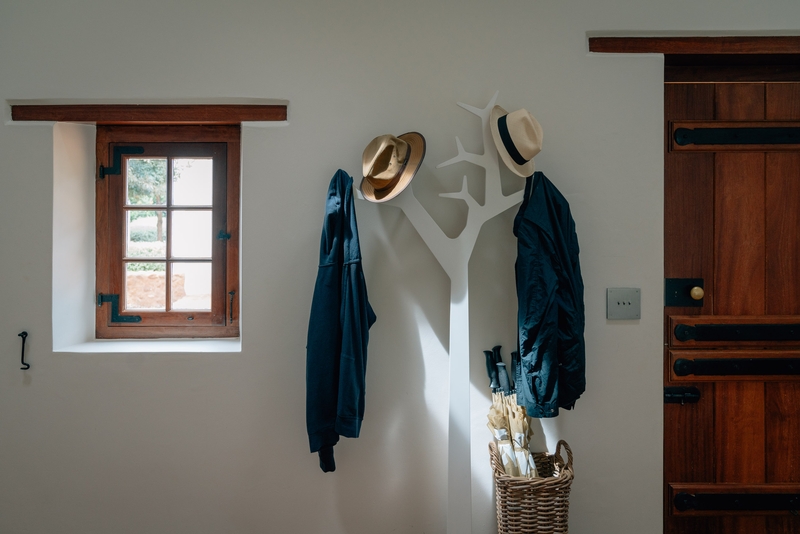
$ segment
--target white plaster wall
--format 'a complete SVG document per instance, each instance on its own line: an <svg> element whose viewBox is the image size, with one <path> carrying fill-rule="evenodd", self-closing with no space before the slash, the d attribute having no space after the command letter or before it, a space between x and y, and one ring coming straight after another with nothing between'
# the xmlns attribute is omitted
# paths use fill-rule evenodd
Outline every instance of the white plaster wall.
<svg viewBox="0 0 800 534"><path fill-rule="evenodd" d="M588 54L586 33L799 33L800 5L794 0L677 0L670 2L615 0L408 2L277 0L270 2L0 0L0 100L59 99L141 101L270 98L289 100L289 126L243 130L242 352L238 353L74 354L52 352L53 210L53 153L59 141L51 126L0 125L0 533L213 533L298 532L303 533L444 532L446 503L448 280L400 210L361 203L357 206L369 293L378 317L369 347L367 414L361 438L337 445L337 472L323 475L307 448L304 423L304 348L327 182L338 167L358 177L362 149L375 135L418 130L428 139L428 154L414 188L437 219L454 233L463 214L455 201L427 196L436 191L458 189L463 173L477 186L482 178L465 163L438 170L434 166L454 155L456 134L470 151L481 151L478 119L456 106L456 100L482 107L497 89L505 109L528 108L545 130L544 150L535 161L570 200L578 228L586 293L587 391L573 412L543 424L548 444L566 438L576 454L570 529L576 533L641 534L661 531L662 61L659 56L600 56ZM499 343L507 350L515 343L512 210L485 226L471 263L473 392L473 532L492 532L494 519L483 416L488 402L481 350ZM642 287L642 320L608 323L604 313L605 287ZM19 371L19 331L27 329L30 371ZM522 186L507 173L506 187Z"/></svg>

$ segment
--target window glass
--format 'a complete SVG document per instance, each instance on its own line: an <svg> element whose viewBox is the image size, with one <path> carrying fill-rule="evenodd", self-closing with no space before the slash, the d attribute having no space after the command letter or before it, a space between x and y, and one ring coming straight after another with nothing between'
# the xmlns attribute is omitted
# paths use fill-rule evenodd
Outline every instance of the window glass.
<svg viewBox="0 0 800 534"><path fill-rule="evenodd" d="M126 256L130 258L166 258L167 215L165 211L133 210L127 210L127 225Z"/></svg>
<svg viewBox="0 0 800 534"><path fill-rule="evenodd" d="M212 275L212 266L210 262L195 263L181 262L175 262L171 264L172 270L172 308L178 310L211 310Z"/></svg>
<svg viewBox="0 0 800 534"><path fill-rule="evenodd" d="M127 205L165 205L167 198L167 158L128 158L126 161Z"/></svg>
<svg viewBox="0 0 800 534"><path fill-rule="evenodd" d="M212 251L212 210L197 211L179 210L174 210L172 214L171 237L171 256L177 258L210 258Z"/></svg>
<svg viewBox="0 0 800 534"><path fill-rule="evenodd" d="M165 309L166 301L166 263L126 262L125 267L125 309L137 309L160 310Z"/></svg>
<svg viewBox="0 0 800 534"><path fill-rule="evenodd" d="M172 205L179 206L211 206L213 198L213 158L174 158L173 162L172 183Z"/></svg>

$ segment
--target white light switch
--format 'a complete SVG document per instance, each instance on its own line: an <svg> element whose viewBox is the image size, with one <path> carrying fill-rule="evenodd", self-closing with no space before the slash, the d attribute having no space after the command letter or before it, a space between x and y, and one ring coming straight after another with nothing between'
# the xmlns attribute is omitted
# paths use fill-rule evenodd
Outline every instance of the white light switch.
<svg viewBox="0 0 800 534"><path fill-rule="evenodd" d="M641 318L641 309L640 288L607 288L607 319L614 320L633 320Z"/></svg>

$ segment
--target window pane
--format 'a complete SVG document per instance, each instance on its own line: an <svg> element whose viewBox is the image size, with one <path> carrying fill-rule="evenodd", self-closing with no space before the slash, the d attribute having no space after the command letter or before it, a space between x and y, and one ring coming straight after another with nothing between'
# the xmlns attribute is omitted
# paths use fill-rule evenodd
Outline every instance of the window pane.
<svg viewBox="0 0 800 534"><path fill-rule="evenodd" d="M127 205L166 205L167 191L166 181L167 173L167 158L127 158L126 163Z"/></svg>
<svg viewBox="0 0 800 534"><path fill-rule="evenodd" d="M211 258L212 248L212 210L191 211L175 210L172 214L171 239L171 256L179 258Z"/></svg>
<svg viewBox="0 0 800 534"><path fill-rule="evenodd" d="M165 309L166 299L166 263L160 263L126 262L125 281L125 309Z"/></svg>
<svg viewBox="0 0 800 534"><path fill-rule="evenodd" d="M172 204L178 206L211 206L213 199L213 158L175 158L173 162Z"/></svg>
<svg viewBox="0 0 800 534"><path fill-rule="evenodd" d="M211 280L212 272L211 263L177 263L172 263L171 295L172 299L172 309L179 310L211 310Z"/></svg>
<svg viewBox="0 0 800 534"><path fill-rule="evenodd" d="M126 257L166 258L166 233L167 219L165 211L127 210L127 228Z"/></svg>

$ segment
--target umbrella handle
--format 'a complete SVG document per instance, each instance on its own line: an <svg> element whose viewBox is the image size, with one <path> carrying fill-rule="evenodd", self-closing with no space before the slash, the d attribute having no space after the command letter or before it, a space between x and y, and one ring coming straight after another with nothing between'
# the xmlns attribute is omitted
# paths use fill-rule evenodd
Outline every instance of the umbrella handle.
<svg viewBox="0 0 800 534"><path fill-rule="evenodd" d="M511 391L509 376L504 363L499 361L496 365L497 365L497 371L498 379L500 387L505 394L509 395Z"/></svg>
<svg viewBox="0 0 800 534"><path fill-rule="evenodd" d="M495 363L499 363L503 362L502 355L501 357L500 350L502 347L501 345L497 345L492 348L492 351L493 355L495 362Z"/></svg>
<svg viewBox="0 0 800 534"><path fill-rule="evenodd" d="M486 361L487 373L489 377L490 381L490 389L492 390L493 394L500 386L498 382L498 376L497 371L494 360L493 353L490 351L484 351Z"/></svg>
<svg viewBox="0 0 800 534"><path fill-rule="evenodd" d="M559 440L556 447L555 456L554 454L555 463L563 465L566 470L572 471L573 458L573 454L571 449L565 440ZM563 458L561 454L561 450L562 446L566 450L567 454L567 461L565 465Z"/></svg>

